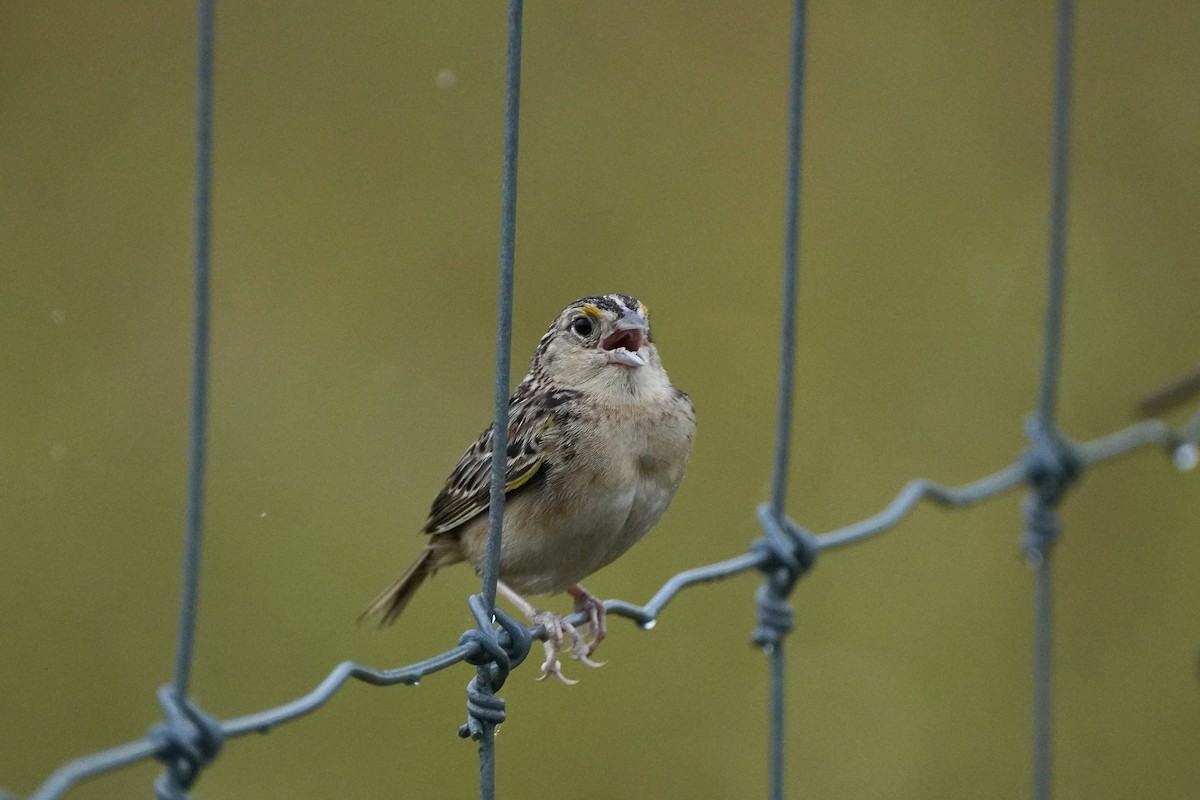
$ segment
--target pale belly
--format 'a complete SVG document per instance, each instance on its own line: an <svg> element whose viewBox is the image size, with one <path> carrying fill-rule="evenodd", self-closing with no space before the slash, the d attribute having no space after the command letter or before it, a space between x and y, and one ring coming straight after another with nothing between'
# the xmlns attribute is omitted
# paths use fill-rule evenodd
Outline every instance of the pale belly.
<svg viewBox="0 0 1200 800"><path fill-rule="evenodd" d="M661 457L651 461L640 447L617 451L629 454L619 465L608 461L602 470L577 461L571 465L573 472L549 475L545 484L512 496L506 506L499 577L520 594L554 594L565 590L620 557L644 536L664 515L683 477L691 444L690 430L680 434L677 450L656 439L652 442L643 441L643 446L652 445ZM468 523L462 541L466 557L477 569L481 569L486 547L486 514Z"/></svg>
<svg viewBox="0 0 1200 800"><path fill-rule="evenodd" d="M646 534L662 516L671 501L675 487L656 480L640 480L626 490L614 491L593 487L586 496L556 503L556 514L541 505L548 495L518 495L507 505L502 542L500 578L517 592L536 595L558 593L577 583L622 555ZM471 522L463 540L469 559L478 569L482 568L486 537L486 516Z"/></svg>
<svg viewBox="0 0 1200 800"><path fill-rule="evenodd" d="M690 404L667 387L668 396L653 398L652 404L629 403L601 412L610 415L601 421L582 419L569 431L573 446L571 453L550 453L542 483L514 493L506 503L499 578L522 594L554 594L571 587L624 554L661 519L682 480L691 451L694 427ZM478 571L482 567L486 546L486 514L467 523L461 539L462 552Z"/></svg>

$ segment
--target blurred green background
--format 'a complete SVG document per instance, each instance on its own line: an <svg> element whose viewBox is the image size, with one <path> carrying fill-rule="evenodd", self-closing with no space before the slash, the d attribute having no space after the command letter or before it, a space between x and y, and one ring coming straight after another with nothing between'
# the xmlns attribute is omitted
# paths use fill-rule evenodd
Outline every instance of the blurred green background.
<svg viewBox="0 0 1200 800"><path fill-rule="evenodd" d="M477 583L465 568L439 574L393 630L355 626L355 615L417 552L428 501L490 414L505 14L502 3L245 3L218 8L214 287L210 468L194 695L209 713L230 718L305 694L341 659L396 667L450 647L470 622L464 599ZM190 341L193 19L190 4L7 1L0 15L0 786L25 795L64 760L138 737L159 717L153 689L169 679L178 606ZM796 432L789 512L817 533L876 513L910 477L962 484L1004 466L1023 448L1022 419L1033 405L1041 340L1053 21L1051 3L814 4L810 17ZM529 3L526 16L513 380L545 327L564 304L586 293L632 292L653 308L656 338L674 381L694 396L701 429L690 473L670 513L641 546L588 583L598 594L643 602L675 571L740 553L758 533L752 510L768 493L776 365L789 3ZM823 558L795 593L798 626L790 645L789 787L797 797L1024 797L1029 781L1030 574L1018 555L1019 498L1007 496L966 512L922 508L888 536ZM1196 251L1200 193L1200 4L1085 2L1078 8L1067 317L1060 421L1070 437L1089 439L1128 424L1141 394L1200 363ZM1200 481L1148 450L1091 472L1066 501L1058 570L1055 782L1064 798L1195 798L1199 786ZM597 672L567 665L579 686L537 684L529 662L503 688L511 716L498 737L502 797L753 797L765 794L765 658L750 646L755 575L682 594L651 633L617 620ZM456 739L470 669L461 666L406 689L350 685L312 718L230 744L197 787L203 797L464 797L476 792L476 748ZM145 764L92 781L71 797L147 796L158 765Z"/></svg>

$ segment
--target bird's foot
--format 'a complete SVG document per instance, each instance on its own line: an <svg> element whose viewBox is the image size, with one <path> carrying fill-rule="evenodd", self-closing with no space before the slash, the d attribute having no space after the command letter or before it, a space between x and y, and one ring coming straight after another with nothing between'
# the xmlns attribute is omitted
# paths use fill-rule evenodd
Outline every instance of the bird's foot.
<svg viewBox="0 0 1200 800"><path fill-rule="evenodd" d="M570 642L570 655L588 667L600 667L602 663L593 661L590 656L605 634L605 611L600 601L578 585L567 590L575 599L575 610L587 613L594 637L589 643L577 628L560 615L534 607L503 581L498 581L497 590L511 601L521 610L534 626L542 626L546 633L544 648L546 656L538 681L552 675L564 683L570 685L578 682L563 675L561 662L559 658L565 640Z"/></svg>
<svg viewBox="0 0 1200 800"><path fill-rule="evenodd" d="M546 658L541 668L541 674L537 680L543 680L547 677L553 676L565 684L571 685L579 681L567 678L562 672L562 666L559 657L565 641L570 642L570 655L590 667L598 667L603 665L589 659L589 645L577 628L561 616L552 612L540 610L534 610L527 615L533 625L542 625L546 631L546 639L544 643Z"/></svg>
<svg viewBox="0 0 1200 800"><path fill-rule="evenodd" d="M582 585L577 584L566 590L574 599L574 608L576 612L583 612L587 614L592 637L587 646L586 656L591 656L606 636L607 630L606 621L607 613L602 601L596 596L587 591Z"/></svg>

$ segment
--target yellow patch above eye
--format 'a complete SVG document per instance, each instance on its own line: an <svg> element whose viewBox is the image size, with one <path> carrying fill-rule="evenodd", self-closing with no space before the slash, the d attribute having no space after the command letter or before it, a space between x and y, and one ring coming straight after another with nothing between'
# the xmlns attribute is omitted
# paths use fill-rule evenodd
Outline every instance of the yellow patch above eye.
<svg viewBox="0 0 1200 800"><path fill-rule="evenodd" d="M639 301L639 305L638 312L643 318L648 318L649 314L648 307L643 303Z"/></svg>
<svg viewBox="0 0 1200 800"><path fill-rule="evenodd" d="M594 305L586 304L579 309L586 315L594 319L599 319L601 316L601 310Z"/></svg>

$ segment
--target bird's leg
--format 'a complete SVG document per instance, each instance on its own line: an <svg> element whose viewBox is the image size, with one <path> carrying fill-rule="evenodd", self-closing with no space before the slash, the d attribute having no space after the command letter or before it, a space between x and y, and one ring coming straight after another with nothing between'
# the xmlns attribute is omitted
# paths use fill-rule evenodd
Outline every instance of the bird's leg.
<svg viewBox="0 0 1200 800"><path fill-rule="evenodd" d="M552 675L564 683L570 685L578 682L567 678L562 672L559 656L563 644L564 635L570 640L572 656L589 666L602 666L588 658L588 646L583 637L576 628L560 615L536 608L510 587L500 580L497 585L498 590L522 612L533 625L542 625L546 631L546 639L544 643L546 658L541 668L540 681Z"/></svg>
<svg viewBox="0 0 1200 800"><path fill-rule="evenodd" d="M592 633L592 639L589 644L586 655L590 656L604 639L607 631L606 624L606 610L601 600L589 592L579 583L566 590L574 599L574 607L577 612L583 612L587 614Z"/></svg>

